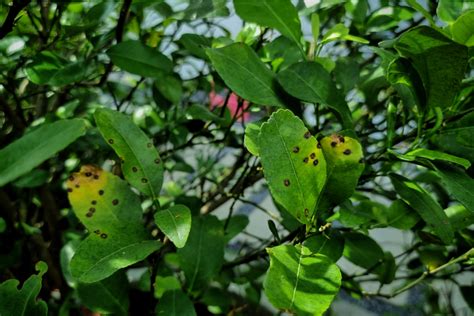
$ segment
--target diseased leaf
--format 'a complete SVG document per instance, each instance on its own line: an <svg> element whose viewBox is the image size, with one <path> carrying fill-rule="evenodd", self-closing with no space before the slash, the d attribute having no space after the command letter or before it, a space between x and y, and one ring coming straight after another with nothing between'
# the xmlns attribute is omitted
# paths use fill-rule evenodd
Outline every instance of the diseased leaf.
<svg viewBox="0 0 474 316"><path fill-rule="evenodd" d="M297 10L293 5L290 0L262 0L258 1L248 0L233 0L236 12L244 21L251 22L264 26L276 29L283 35L291 39L301 47L300 39L302 35L300 22Z"/></svg>
<svg viewBox="0 0 474 316"><path fill-rule="evenodd" d="M32 131L0 150L0 187L14 180L20 176L28 172L76 140L76 139L85 134L86 128L86 124L84 120L80 119L73 119L71 120L61 120L53 123L45 124Z"/></svg>
<svg viewBox="0 0 474 316"><path fill-rule="evenodd" d="M282 205L288 212L302 223L310 223L326 179L326 162L321 149L317 147L317 141L310 133L301 120L288 110L280 110L272 114L268 121L261 126L258 142L259 153L265 177L267 181L272 195L276 202Z"/></svg>
<svg viewBox="0 0 474 316"><path fill-rule="evenodd" d="M163 181L163 166L159 154L151 141L140 128L136 126L130 118L119 112L108 109L103 108L96 110L94 115L98 127L105 140L115 151L122 161L122 170L127 181L140 191L154 199L158 198Z"/></svg>
<svg viewBox="0 0 474 316"><path fill-rule="evenodd" d="M41 261L36 264L36 268L38 274L30 276L24 283L21 289L18 288L20 283L15 279L8 280L0 284L0 315L5 316L31 315L44 316L48 315L48 307L45 301L41 300L37 300L37 297L40 292L42 285L42 276L48 271L48 266L43 262Z"/></svg>
<svg viewBox="0 0 474 316"><path fill-rule="evenodd" d="M272 248L267 248L270 258L270 267L264 282L264 287L265 293L274 307L292 312L298 315L322 315L327 309L337 293L341 283L341 274L339 268L330 259L323 255L319 254L312 254L310 250L303 246L282 245Z"/></svg>
<svg viewBox="0 0 474 316"><path fill-rule="evenodd" d="M205 285L218 273L224 261L224 235L223 224L214 216L208 215L204 217L194 217L192 221L192 226L188 241L185 246L177 251L180 266L184 272L186 277L186 284L189 292Z"/></svg>
<svg viewBox="0 0 474 316"><path fill-rule="evenodd" d="M67 182L69 200L76 215L91 234L81 243L71 261L70 265L72 276L81 282L86 283L96 282L108 277L118 270L142 260L162 246L159 241L151 240L142 223L142 211L138 196L131 191L126 182L110 173L93 166L87 165L81 168L80 172L74 173Z"/></svg>
<svg viewBox="0 0 474 316"><path fill-rule="evenodd" d="M156 316L192 316L196 314L192 301L180 290L174 290L165 292L159 301L156 307Z"/></svg>
<svg viewBox="0 0 474 316"><path fill-rule="evenodd" d="M353 129L351 113L341 93L336 87L329 73L320 64L313 62L302 62L293 65L282 71L277 76L278 80L282 87L291 95L306 102L319 103L328 106L335 111L346 129Z"/></svg>
<svg viewBox="0 0 474 316"><path fill-rule="evenodd" d="M413 66L417 71L421 78L426 92L427 100L427 107L432 108L439 107L443 109L453 106L454 99L461 87L461 81L464 77L468 59L468 53L467 48L452 41L437 31L427 26L420 26L411 29L400 36L395 45L396 50L400 53L400 55L411 60Z"/></svg>
<svg viewBox="0 0 474 316"><path fill-rule="evenodd" d="M405 178L402 176L392 173L390 176L391 181L396 191L405 202L418 212L421 217L427 224L431 226L435 233L444 243L449 244L454 236L449 220L440 205L420 186L415 182Z"/></svg>
<svg viewBox="0 0 474 316"><path fill-rule="evenodd" d="M173 67L173 63L164 55L154 48L147 46L139 41L133 40L121 42L110 48L107 52L113 63L125 71L145 77L154 77L162 75L163 72L168 73L172 71Z"/></svg>
<svg viewBox="0 0 474 316"><path fill-rule="evenodd" d="M279 107L284 106L284 102L278 94L278 89L275 85L275 76L273 72L265 66L254 51L246 45L241 43L236 43L228 46L216 49L207 49L206 52L211 60L212 64L227 85L237 94L244 99L262 105L278 106Z"/></svg>
<svg viewBox="0 0 474 316"><path fill-rule="evenodd" d="M155 222L162 232L174 243L177 248L181 248L184 247L188 238L191 227L191 212L187 206L181 205L174 205L167 209L156 212L154 216Z"/></svg>
<svg viewBox="0 0 474 316"><path fill-rule="evenodd" d="M79 283L77 287L77 294L83 304L94 312L104 314L125 315L129 315L128 309L129 305L129 289L128 282L125 272L120 271L105 279L94 283Z"/></svg>

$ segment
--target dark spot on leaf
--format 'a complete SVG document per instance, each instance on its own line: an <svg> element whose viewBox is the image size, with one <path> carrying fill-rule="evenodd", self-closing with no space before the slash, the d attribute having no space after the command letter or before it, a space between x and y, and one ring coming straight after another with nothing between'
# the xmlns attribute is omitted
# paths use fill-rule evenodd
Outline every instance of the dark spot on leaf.
<svg viewBox="0 0 474 316"><path fill-rule="evenodd" d="M346 142L345 141L344 137L342 136L338 136L338 140L342 143Z"/></svg>
<svg viewBox="0 0 474 316"><path fill-rule="evenodd" d="M119 203L118 199L114 199L112 202L113 205L117 205Z"/></svg>
<svg viewBox="0 0 474 316"><path fill-rule="evenodd" d="M93 213L97 210L95 208L91 207L89 210L89 212Z"/></svg>
<svg viewBox="0 0 474 316"><path fill-rule="evenodd" d="M76 188L80 188L80 185L78 184L75 185Z"/></svg>
<svg viewBox="0 0 474 316"><path fill-rule="evenodd" d="M153 146L152 143L147 143L147 147L150 148Z"/></svg>
<svg viewBox="0 0 474 316"><path fill-rule="evenodd" d="M73 176L69 176L68 180L69 179L71 181L73 181L75 178Z"/></svg>
<svg viewBox="0 0 474 316"><path fill-rule="evenodd" d="M337 145L337 142L333 141L332 143L331 141L331 146L334 147Z"/></svg>
<svg viewBox="0 0 474 316"><path fill-rule="evenodd" d="M293 149L293 153L298 153L300 149L298 146L295 146Z"/></svg>
<svg viewBox="0 0 474 316"><path fill-rule="evenodd" d="M308 159L309 161L308 157L305 157L303 160L304 163L308 163Z"/></svg>
<svg viewBox="0 0 474 316"><path fill-rule="evenodd" d="M142 183L146 183L149 181L145 178L142 178L141 181Z"/></svg>
<svg viewBox="0 0 474 316"><path fill-rule="evenodd" d="M311 137L311 133L308 131L304 134L304 138L307 139Z"/></svg>
<svg viewBox="0 0 474 316"><path fill-rule="evenodd" d="M351 150L350 149L346 149L343 153L346 155L350 155L351 154Z"/></svg>
<svg viewBox="0 0 474 316"><path fill-rule="evenodd" d="M98 229L94 231L94 233L99 234L100 234L100 229L99 231Z"/></svg>
<svg viewBox="0 0 474 316"><path fill-rule="evenodd" d="M110 144L114 144L114 140L113 139L109 139L108 142Z"/></svg>
<svg viewBox="0 0 474 316"><path fill-rule="evenodd" d="M157 164L158 164L162 161L158 158L153 161Z"/></svg>
<svg viewBox="0 0 474 316"><path fill-rule="evenodd" d="M318 159L316 159L313 161L313 165L316 166L317 166L319 162Z"/></svg>
<svg viewBox="0 0 474 316"><path fill-rule="evenodd" d="M92 200L91 203L92 205L96 205L97 203L97 201L96 200Z"/></svg>
<svg viewBox="0 0 474 316"><path fill-rule="evenodd" d="M99 176L97 174L92 177L96 180L100 179L99 178Z"/></svg>
<svg viewBox="0 0 474 316"><path fill-rule="evenodd" d="M120 158L121 163L123 164L125 161L123 158Z"/></svg>
<svg viewBox="0 0 474 316"><path fill-rule="evenodd" d="M68 192L72 192L74 190L72 188L68 188L67 190Z"/></svg>
<svg viewBox="0 0 474 316"><path fill-rule="evenodd" d="M285 179L284 181L284 185L288 187L290 184L290 183L289 179Z"/></svg>
<svg viewBox="0 0 474 316"><path fill-rule="evenodd" d="M101 235L100 233L100 237L104 239L108 238L107 237L107 234L106 233L102 233Z"/></svg>
<svg viewBox="0 0 474 316"><path fill-rule="evenodd" d="M315 159L316 155L315 153L311 153L310 156L311 159Z"/></svg>
<svg viewBox="0 0 474 316"><path fill-rule="evenodd" d="M139 171L138 170L137 167L132 167L132 171L135 172Z"/></svg>
<svg viewBox="0 0 474 316"><path fill-rule="evenodd" d="M305 217L308 217L309 215L309 211L306 207L304 211Z"/></svg>
<svg viewBox="0 0 474 316"><path fill-rule="evenodd" d="M86 171L85 176L88 177L92 176L92 173L91 172L87 172Z"/></svg>
<svg viewBox="0 0 474 316"><path fill-rule="evenodd" d="M93 213L88 212L86 215L86 217L90 217L89 218L93 216Z"/></svg>
<svg viewBox="0 0 474 316"><path fill-rule="evenodd" d="M99 195L103 195L104 194L104 190L99 190L98 193Z"/></svg>
<svg viewBox="0 0 474 316"><path fill-rule="evenodd" d="M320 143L318 141L317 146L317 148L321 149L320 148L322 147Z"/></svg>

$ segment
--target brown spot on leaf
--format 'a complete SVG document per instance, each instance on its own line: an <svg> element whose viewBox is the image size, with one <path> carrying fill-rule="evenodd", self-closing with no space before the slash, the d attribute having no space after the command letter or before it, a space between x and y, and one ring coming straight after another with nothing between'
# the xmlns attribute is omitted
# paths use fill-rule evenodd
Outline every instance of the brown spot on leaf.
<svg viewBox="0 0 474 316"><path fill-rule="evenodd" d="M158 158L153 161L157 164L158 164L162 161Z"/></svg>
<svg viewBox="0 0 474 316"><path fill-rule="evenodd" d="M69 176L68 180L70 181L74 181L75 177L74 179L74 176L70 175L72 176Z"/></svg>
<svg viewBox="0 0 474 316"><path fill-rule="evenodd" d="M318 158L317 160L316 158L313 162L313 165L316 166L319 164Z"/></svg>
<svg viewBox="0 0 474 316"><path fill-rule="evenodd" d="M97 201L96 200L92 200L91 203L92 205L96 205L97 203Z"/></svg>
<svg viewBox="0 0 474 316"><path fill-rule="evenodd" d="M303 160L304 163L308 163L309 160L308 157L305 157Z"/></svg>
<svg viewBox="0 0 474 316"><path fill-rule="evenodd" d="M317 146L317 148L321 149L320 148L322 147L320 143L318 141Z"/></svg>
<svg viewBox="0 0 474 316"><path fill-rule="evenodd" d="M85 172L85 176L88 177L92 176L92 173L90 172Z"/></svg>
<svg viewBox="0 0 474 316"><path fill-rule="evenodd" d="M343 153L345 154L343 155L350 155L351 154L351 150L350 149L346 149Z"/></svg>
<svg viewBox="0 0 474 316"><path fill-rule="evenodd" d="M338 135L338 140L342 143L346 142L345 141L344 137L340 135Z"/></svg>
<svg viewBox="0 0 474 316"><path fill-rule="evenodd" d="M311 136L311 134L308 130L304 135L305 140L306 139L309 139Z"/></svg>
<svg viewBox="0 0 474 316"><path fill-rule="evenodd" d="M80 185L78 184L75 185L76 188L80 188Z"/></svg>
<svg viewBox="0 0 474 316"><path fill-rule="evenodd" d="M102 233L101 235L100 233L100 237L104 239L106 239L108 237L106 233Z"/></svg>
<svg viewBox="0 0 474 316"><path fill-rule="evenodd" d="M310 156L311 159L315 159L316 155L315 153L311 153Z"/></svg>
<svg viewBox="0 0 474 316"><path fill-rule="evenodd" d="M118 199L114 199L112 202L113 205L117 205L119 203Z"/></svg>
<svg viewBox="0 0 474 316"><path fill-rule="evenodd" d="M91 207L89 210L89 212L93 213L97 210L95 208Z"/></svg>
<svg viewBox="0 0 474 316"><path fill-rule="evenodd" d="M148 180L146 178L142 178L141 181L143 183L148 183Z"/></svg>
<svg viewBox="0 0 474 316"><path fill-rule="evenodd" d="M108 143L110 144L114 144L114 140L112 139L108 139Z"/></svg>
<svg viewBox="0 0 474 316"><path fill-rule="evenodd" d="M104 190L99 190L98 193L99 195L103 195L104 194Z"/></svg>
<svg viewBox="0 0 474 316"><path fill-rule="evenodd" d="M284 181L284 185L288 187L290 184L290 183L289 179L285 179Z"/></svg>
<svg viewBox="0 0 474 316"><path fill-rule="evenodd" d="M93 232L96 234L100 234L100 229L99 231L98 229Z"/></svg>
<svg viewBox="0 0 474 316"><path fill-rule="evenodd" d="M93 216L93 213L89 212L86 214L86 217L90 217L89 218Z"/></svg>
<svg viewBox="0 0 474 316"><path fill-rule="evenodd" d="M309 215L309 211L306 207L304 210L305 217L308 217Z"/></svg>
<svg viewBox="0 0 474 316"><path fill-rule="evenodd" d="M68 188L67 191L68 192L72 192L74 190L72 188Z"/></svg>
<svg viewBox="0 0 474 316"><path fill-rule="evenodd" d="M332 147L336 147L337 143L336 141L332 141L331 144Z"/></svg>
<svg viewBox="0 0 474 316"><path fill-rule="evenodd" d="M293 153L298 153L300 149L298 146L295 146L293 149Z"/></svg>
<svg viewBox="0 0 474 316"><path fill-rule="evenodd" d="M139 171L138 170L138 168L136 167L132 167L132 171L135 172Z"/></svg>
<svg viewBox="0 0 474 316"><path fill-rule="evenodd" d="M92 177L96 180L98 180L99 179L99 175L96 174Z"/></svg>

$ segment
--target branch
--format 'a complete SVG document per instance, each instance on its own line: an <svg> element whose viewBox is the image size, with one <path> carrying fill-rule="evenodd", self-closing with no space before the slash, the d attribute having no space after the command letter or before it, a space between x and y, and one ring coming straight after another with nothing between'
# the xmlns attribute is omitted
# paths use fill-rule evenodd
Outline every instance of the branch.
<svg viewBox="0 0 474 316"><path fill-rule="evenodd" d="M30 0L17 0L19 1L14 1L12 5L9 10L8 14L3 24L0 28L0 39L2 39L9 33L13 30L13 26L17 20L17 15L32 1Z"/></svg>

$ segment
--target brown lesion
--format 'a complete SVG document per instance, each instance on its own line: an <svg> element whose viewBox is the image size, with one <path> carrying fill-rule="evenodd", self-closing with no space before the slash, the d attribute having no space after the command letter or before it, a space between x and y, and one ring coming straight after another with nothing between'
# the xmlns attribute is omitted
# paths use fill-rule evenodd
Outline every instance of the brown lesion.
<svg viewBox="0 0 474 316"><path fill-rule="evenodd" d="M70 197L75 196L80 192L85 191L97 186L102 186L103 184L101 180L104 180L105 175L103 170L99 167L94 165L83 165L79 171L74 173L70 176L69 176L66 184Z"/></svg>

